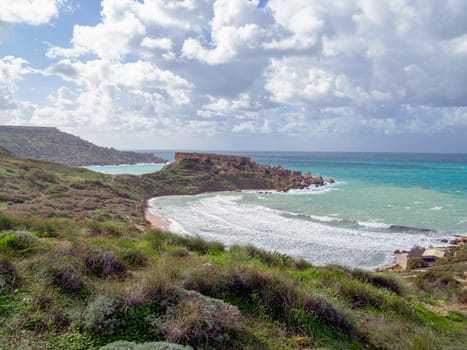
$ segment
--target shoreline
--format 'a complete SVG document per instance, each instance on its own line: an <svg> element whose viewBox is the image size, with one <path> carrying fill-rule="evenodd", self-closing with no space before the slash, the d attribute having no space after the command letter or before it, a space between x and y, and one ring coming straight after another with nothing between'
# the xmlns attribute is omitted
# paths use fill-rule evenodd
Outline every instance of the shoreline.
<svg viewBox="0 0 467 350"><path fill-rule="evenodd" d="M150 211L150 207L148 206L145 211L145 219L150 223L152 227L163 231L167 231L171 232L170 229L171 221L169 217L165 215L159 214L155 214Z"/></svg>
<svg viewBox="0 0 467 350"><path fill-rule="evenodd" d="M145 211L145 219L150 223L151 227L176 234L181 234L171 230L171 226L174 221L172 218L165 214L161 213L158 209L160 209L156 203L151 202L159 197L172 197L175 195L162 196L156 196L147 200L147 207ZM397 264L397 256L396 252L399 251L401 246L394 247L392 258L378 266L374 265L371 267L360 267L373 271L383 271L396 268ZM450 241L456 237L451 235L449 244L443 245L442 242L440 246L433 244L425 245L415 244L412 248L416 246L422 246L426 249L435 248L450 250L457 245ZM187 197L194 197L205 194L210 194L210 191L193 194L176 195L174 196ZM353 266L350 261L337 263L345 266ZM317 266L322 266L324 263L317 263L314 260L313 264L317 264ZM219 191L220 193L225 192L235 193L238 191ZM262 191L260 190L255 190L251 189L248 191ZM228 246L230 242L223 242ZM403 248L407 250L408 248Z"/></svg>

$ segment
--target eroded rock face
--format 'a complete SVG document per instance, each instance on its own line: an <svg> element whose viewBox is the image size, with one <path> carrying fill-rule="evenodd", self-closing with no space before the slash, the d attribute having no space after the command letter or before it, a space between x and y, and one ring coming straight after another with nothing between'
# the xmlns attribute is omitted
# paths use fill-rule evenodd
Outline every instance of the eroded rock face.
<svg viewBox="0 0 467 350"><path fill-rule="evenodd" d="M192 169L208 171L214 174L227 177L238 177L239 188L243 189L248 188L273 189L286 192L292 189L302 189L311 186L321 186L327 183L333 183L335 180L329 179L324 180L321 176L313 177L310 172L306 172L303 176L300 171L288 170L279 165L273 167L256 163L248 157L220 154L198 153L189 153L177 152L175 155L175 165L182 164ZM247 179L251 179L250 183Z"/></svg>

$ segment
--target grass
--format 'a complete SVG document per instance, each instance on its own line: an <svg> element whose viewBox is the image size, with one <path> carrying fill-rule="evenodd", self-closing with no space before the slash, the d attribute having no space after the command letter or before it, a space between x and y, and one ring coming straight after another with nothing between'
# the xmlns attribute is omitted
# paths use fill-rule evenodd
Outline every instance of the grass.
<svg viewBox="0 0 467 350"><path fill-rule="evenodd" d="M370 348L389 349L416 349L430 344L456 350L467 335L465 315L455 314L445 317L434 314L412 299L412 293L395 276L337 267L314 267L307 264L299 268L287 258L248 247L235 247L228 251L219 243L205 241L199 237L182 237L157 230L149 230L139 234L128 228L120 234L93 233L85 227L66 230L53 237L39 232L28 236L42 248L25 254L28 244L2 251L1 275L5 281L0 304L0 347L60 349L95 349L116 341L139 342L170 341L205 349L290 349L305 348L360 349ZM5 216L4 220L27 226L20 218Z"/></svg>
<svg viewBox="0 0 467 350"><path fill-rule="evenodd" d="M0 207L0 349L97 349L101 347L139 349L151 348L152 344L136 345L170 340L202 349L305 349L316 348L341 349L461 349L467 340L467 319L461 311L438 314L426 309L427 303L433 310L438 303L465 302L458 280L465 271L466 249L460 249L443 264L435 266L405 282L392 273L377 273L334 266L314 267L306 261L275 252L268 252L251 246L226 248L221 242L209 242L198 236L180 236L146 227L143 219L144 199L155 194L196 193L205 190L235 187L244 180L220 178L202 171L196 173L188 163L154 175L112 177L49 163L27 161L0 155L0 203L8 203ZM254 176L244 181L256 181Z"/></svg>

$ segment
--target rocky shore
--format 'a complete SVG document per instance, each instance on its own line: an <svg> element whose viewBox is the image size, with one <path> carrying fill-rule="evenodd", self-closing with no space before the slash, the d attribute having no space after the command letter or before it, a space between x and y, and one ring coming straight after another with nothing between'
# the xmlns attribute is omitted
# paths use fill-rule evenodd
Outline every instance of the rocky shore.
<svg viewBox="0 0 467 350"><path fill-rule="evenodd" d="M206 171L221 177L232 178L239 178L239 189L253 188L260 189L271 189L286 192L292 189L303 189L312 186L321 186L334 183L333 179L320 176L313 176L309 171L303 174L299 171L289 170L284 168L280 165L276 166L265 165L256 163L248 157L221 154L199 153L191 153L177 152L175 155L175 162L172 166L177 166L184 165L192 169ZM249 178L251 181L251 187L248 182Z"/></svg>

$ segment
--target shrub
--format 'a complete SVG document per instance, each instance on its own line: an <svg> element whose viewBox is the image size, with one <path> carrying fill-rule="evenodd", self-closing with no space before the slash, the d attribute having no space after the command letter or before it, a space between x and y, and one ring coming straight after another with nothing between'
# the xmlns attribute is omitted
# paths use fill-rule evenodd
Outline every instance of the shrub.
<svg viewBox="0 0 467 350"><path fill-rule="evenodd" d="M119 237L128 233L130 229L125 225L120 223L109 221L100 222L96 221L85 221L85 225L89 230L90 235L101 235L115 237Z"/></svg>
<svg viewBox="0 0 467 350"><path fill-rule="evenodd" d="M356 269L351 272L351 275L361 281L369 283L379 288L384 288L392 291L398 295L402 295L403 288L401 282L394 276L386 275L379 273L375 273L367 271L360 269Z"/></svg>
<svg viewBox="0 0 467 350"><path fill-rule="evenodd" d="M39 237L55 237L59 236L61 232L66 231L73 231L76 225L69 220L63 219L44 219L35 217L25 218L14 217L0 212L0 230L14 229L21 230L28 230L37 232Z"/></svg>
<svg viewBox="0 0 467 350"><path fill-rule="evenodd" d="M293 269L298 270L304 270L312 267L313 265L308 261L302 258L298 259L291 259L287 262L287 266Z"/></svg>
<svg viewBox="0 0 467 350"><path fill-rule="evenodd" d="M139 267L143 267L147 265L147 261L148 261L147 257L139 250L135 248L129 248L123 250L122 253L124 261L131 267L135 268Z"/></svg>
<svg viewBox="0 0 467 350"><path fill-rule="evenodd" d="M453 274L449 272L431 269L425 272L418 274L415 279L415 283L418 288L424 291L431 293L436 297L440 298L447 297L452 297L458 301L463 302L467 302L467 293L463 290L460 282L456 280Z"/></svg>
<svg viewBox="0 0 467 350"><path fill-rule="evenodd" d="M351 303L353 307L363 307L370 306L376 308L380 307L384 301L381 295L379 294L369 286L359 281L349 279L345 279L340 282L338 286L338 293Z"/></svg>
<svg viewBox="0 0 467 350"><path fill-rule="evenodd" d="M192 350L193 347L176 344L164 342L154 342L140 343L140 344L132 342L122 341L116 341L118 342L110 343L98 349L101 350Z"/></svg>
<svg viewBox="0 0 467 350"><path fill-rule="evenodd" d="M275 273L262 271L254 268L231 268L226 271L210 267L204 267L201 269L193 270L186 274L184 280L184 287L193 289L213 297L225 298L235 304L248 310L259 310L269 317L285 322L290 326L297 327L293 314L294 310L301 309L307 313L334 326L355 337L356 332L349 316L342 310L319 295L305 292L291 281Z"/></svg>
<svg viewBox="0 0 467 350"><path fill-rule="evenodd" d="M221 252L225 251L224 244L220 242L214 241L209 242L198 236L186 236L177 238L177 243L178 243L184 246L189 250L201 253L202 254L206 254L209 252Z"/></svg>
<svg viewBox="0 0 467 350"><path fill-rule="evenodd" d="M152 248L158 251L161 251L164 246L165 243L173 243L178 236L173 235L173 234L156 229L151 229L146 233L145 238L151 247Z"/></svg>
<svg viewBox="0 0 467 350"><path fill-rule="evenodd" d="M192 254L185 248L176 248L170 252L171 256L179 258L186 258L190 256Z"/></svg>
<svg viewBox="0 0 467 350"><path fill-rule="evenodd" d="M61 288L65 291L71 293L77 293L81 292L85 285L81 275L80 271L71 265L65 265L55 268L51 269L50 273L52 274L53 282L55 285Z"/></svg>
<svg viewBox="0 0 467 350"><path fill-rule="evenodd" d="M285 266L290 258L288 255L277 252L278 251L270 252L257 248L251 245L246 245L245 249L248 256L255 258L269 266Z"/></svg>
<svg viewBox="0 0 467 350"><path fill-rule="evenodd" d="M105 278L110 277L115 277L124 278L126 274L127 269L125 263L119 259L116 255L111 252L103 252L99 250L94 250L89 252L88 252L84 258L84 263L87 274L88 273L96 276Z"/></svg>
<svg viewBox="0 0 467 350"><path fill-rule="evenodd" d="M165 280L152 277L150 280L144 281L142 282L141 287L138 291L132 292L126 301L127 306L132 308L143 305L165 312L170 307L174 306L178 301L181 296L181 290Z"/></svg>
<svg viewBox="0 0 467 350"><path fill-rule="evenodd" d="M18 225L18 220L15 218L9 215L0 212L0 230L7 230L16 228Z"/></svg>
<svg viewBox="0 0 467 350"><path fill-rule="evenodd" d="M39 245L39 239L26 231L10 231L4 233L0 235L0 249L7 252L8 251L16 255L28 255L36 252Z"/></svg>
<svg viewBox="0 0 467 350"><path fill-rule="evenodd" d="M103 335L112 335L118 327L124 325L125 321L123 315L123 301L120 299L104 296L100 296L90 303L85 314L85 318L84 325L86 329L95 333Z"/></svg>
<svg viewBox="0 0 467 350"><path fill-rule="evenodd" d="M407 263L407 270L409 270L421 268L426 267L425 262L422 258L418 257L413 257L415 258L410 258Z"/></svg>
<svg viewBox="0 0 467 350"><path fill-rule="evenodd" d="M241 314L237 308L220 300L207 297L200 294L194 291L186 291L182 299L174 306L168 309L166 315L161 319L160 330L167 340L171 342L197 344L206 344L223 343L229 341L233 335L241 329L242 325Z"/></svg>
<svg viewBox="0 0 467 350"><path fill-rule="evenodd" d="M0 297L5 292L13 288L14 288L15 283L17 278L17 272L15 267L10 261L5 258L0 258Z"/></svg>

